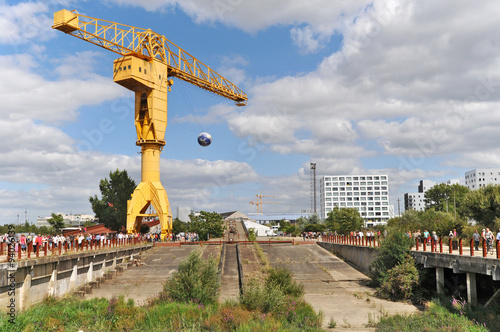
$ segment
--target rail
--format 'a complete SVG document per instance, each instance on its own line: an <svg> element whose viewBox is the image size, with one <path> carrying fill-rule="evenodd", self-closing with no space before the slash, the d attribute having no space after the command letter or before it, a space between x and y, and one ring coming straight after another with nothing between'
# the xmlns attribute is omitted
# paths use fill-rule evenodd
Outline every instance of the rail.
<svg viewBox="0 0 500 332"><path fill-rule="evenodd" d="M475 243L473 239L459 239L456 244L456 249L452 239L449 240L447 245L443 245L443 239L438 237L438 240L431 239L430 243L428 240L420 241L416 238L412 249L414 251L419 251L436 253L474 256L476 251L479 251L484 258L493 258L500 259L500 241L497 240L492 242L492 244L489 248L485 240L480 241L479 245L482 249L475 250ZM323 242L358 246L375 247L380 247L380 243L384 240L378 236L374 237L364 237L340 235L332 235L330 236L323 236L321 240Z"/></svg>
<svg viewBox="0 0 500 332"><path fill-rule="evenodd" d="M64 254L81 252L86 251L96 251L121 247L134 246L140 244L151 243L148 240L139 238L123 238L125 239L93 240L83 240L80 244L76 239L73 241L66 241L62 244L56 246L56 245L46 242L41 245L34 246L32 242L26 244L26 248L24 250L19 243L12 244L4 242L0 243L0 257L2 262L7 262L18 261L25 259L53 256L59 256Z"/></svg>

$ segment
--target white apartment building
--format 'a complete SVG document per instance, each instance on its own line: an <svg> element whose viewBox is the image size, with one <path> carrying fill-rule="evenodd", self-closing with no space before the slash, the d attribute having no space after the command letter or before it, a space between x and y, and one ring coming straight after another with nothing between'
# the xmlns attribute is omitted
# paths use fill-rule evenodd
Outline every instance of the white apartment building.
<svg viewBox="0 0 500 332"><path fill-rule="evenodd" d="M86 221L92 221L95 219L95 215L76 214L72 214L56 213L56 215L62 215L65 224L72 226L79 226L83 225ZM49 219L53 218L51 216L45 217L39 217L41 216L37 217L37 227L41 227L44 226L48 227L52 226L48 223L48 219Z"/></svg>
<svg viewBox="0 0 500 332"><path fill-rule="evenodd" d="M365 226L371 226L386 222L394 214L392 206L389 206L389 198L388 175L343 175L323 176L320 180L320 198L321 218L325 219L330 211L335 207L341 207L356 208L365 222Z"/></svg>
<svg viewBox="0 0 500 332"><path fill-rule="evenodd" d="M476 169L469 171L465 173L465 186L472 190L478 189L479 188L484 187L490 184L495 185L500 184L500 168L483 168L481 169Z"/></svg>

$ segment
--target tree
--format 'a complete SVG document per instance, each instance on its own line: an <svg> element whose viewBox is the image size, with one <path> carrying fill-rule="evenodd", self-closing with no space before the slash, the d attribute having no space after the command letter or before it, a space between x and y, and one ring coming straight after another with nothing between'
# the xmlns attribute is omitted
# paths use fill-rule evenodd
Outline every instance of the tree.
<svg viewBox="0 0 500 332"><path fill-rule="evenodd" d="M173 221L172 224L172 233L175 234L184 233L188 231L188 227L186 222L181 221L177 216Z"/></svg>
<svg viewBox="0 0 500 332"><path fill-rule="evenodd" d="M189 216L191 221L188 226L189 232L197 233L200 239L205 241L209 239L209 237L215 238L218 237L222 237L224 232L224 223L223 219L221 215L215 212L211 212L201 211L199 217L192 214Z"/></svg>
<svg viewBox="0 0 500 332"><path fill-rule="evenodd" d="M47 219L47 221L52 227L55 233L60 233L60 232L65 226L64 219L62 215L60 214L51 213L51 218Z"/></svg>
<svg viewBox="0 0 500 332"><path fill-rule="evenodd" d="M427 208L431 208L438 211L457 213L460 217L464 217L466 213L465 214L464 202L465 198L470 191L467 187L457 184L450 185L443 183L434 186L430 189L425 192L425 202Z"/></svg>
<svg viewBox="0 0 500 332"><path fill-rule="evenodd" d="M135 181L129 177L126 170L120 172L118 169L114 172L110 172L109 176L109 180L106 178L102 179L99 186L102 197L100 200L96 195L93 197L88 197L96 216L104 226L116 231L120 231L126 227L127 206L127 202L130 198L136 186Z"/></svg>
<svg viewBox="0 0 500 332"><path fill-rule="evenodd" d="M322 221L316 213L311 215L308 218L308 224L321 224L322 222Z"/></svg>
<svg viewBox="0 0 500 332"><path fill-rule="evenodd" d="M449 212L437 211L433 209L429 209L425 211L406 210L400 217L391 218L388 222L388 226L393 229L403 232L414 232L418 230L424 231L426 229L430 231L436 231L437 235L441 237L448 235L451 230L456 229L459 234L462 232L467 223L464 219L458 217L458 215L456 220L453 213Z"/></svg>
<svg viewBox="0 0 500 332"><path fill-rule="evenodd" d="M359 230L363 227L364 221L359 214L358 210L355 208L345 208L335 207L332 211L328 213L328 217L325 221L326 226L331 230L336 231L340 234L347 234L351 231Z"/></svg>
<svg viewBox="0 0 500 332"><path fill-rule="evenodd" d="M469 216L478 222L491 229L493 229L495 225L495 219L500 217L500 185L489 185L485 187L481 187L476 190L469 192L465 199L464 205Z"/></svg>

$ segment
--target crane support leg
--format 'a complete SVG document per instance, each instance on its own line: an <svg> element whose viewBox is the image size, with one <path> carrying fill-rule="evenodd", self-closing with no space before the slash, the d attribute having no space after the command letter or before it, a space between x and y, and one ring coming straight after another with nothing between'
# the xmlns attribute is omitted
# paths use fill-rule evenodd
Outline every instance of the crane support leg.
<svg viewBox="0 0 500 332"><path fill-rule="evenodd" d="M159 219L162 231L161 236L163 240L171 234L172 228L172 218L171 209L166 192L160 181L160 157L162 144L156 143L143 143L141 146L141 167L141 182L133 192L131 200L128 201L127 208L127 233L139 233L142 222L142 217L146 216L146 210L151 206L155 209L156 215Z"/></svg>
<svg viewBox="0 0 500 332"><path fill-rule="evenodd" d="M160 182L142 182L137 186L132 195L132 199L128 201L127 208L127 233L139 233L143 216L149 206L152 206L158 216L162 230L161 235L162 240L171 235L172 227L172 219L171 210L166 191L165 190Z"/></svg>

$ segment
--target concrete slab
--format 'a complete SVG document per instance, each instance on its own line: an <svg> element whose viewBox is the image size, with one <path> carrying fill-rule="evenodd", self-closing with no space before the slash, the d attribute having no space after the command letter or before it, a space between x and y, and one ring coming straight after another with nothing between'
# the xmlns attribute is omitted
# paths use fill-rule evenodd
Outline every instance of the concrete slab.
<svg viewBox="0 0 500 332"><path fill-rule="evenodd" d="M86 300L87 299L104 297L110 299L114 296L124 295L126 301L130 298L134 299L135 305L142 305L146 303L148 299L154 296L163 289L163 285L173 272L177 270L179 263L183 258L187 257L192 250L199 249L199 246L183 246L181 247L156 247L143 254L140 258L145 265L141 266L134 266L124 270L124 272L120 273L111 280L106 280L99 289L94 289L92 294L85 295Z"/></svg>

